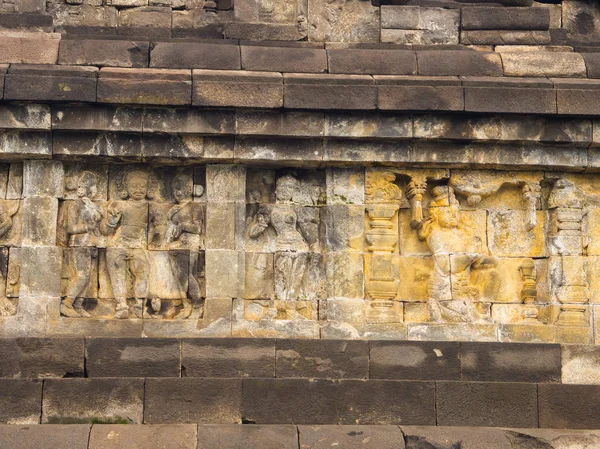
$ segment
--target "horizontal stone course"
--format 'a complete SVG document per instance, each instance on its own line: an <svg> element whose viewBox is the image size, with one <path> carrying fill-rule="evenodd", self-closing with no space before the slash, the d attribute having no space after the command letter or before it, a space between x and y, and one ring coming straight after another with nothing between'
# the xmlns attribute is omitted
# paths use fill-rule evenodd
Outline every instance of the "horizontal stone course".
<svg viewBox="0 0 600 449"><path fill-rule="evenodd" d="M285 47L277 47L257 45L241 45L241 61L243 70L262 71L308 73L318 73L327 71L327 54L325 49L321 48Z"/></svg>
<svg viewBox="0 0 600 449"><path fill-rule="evenodd" d="M550 10L546 8L517 7L509 8L485 7L467 7L461 9L461 28L464 30L548 30L550 23Z"/></svg>
<svg viewBox="0 0 600 449"><path fill-rule="evenodd" d="M150 67L161 68L186 69L241 70L240 48L239 45L203 42L203 43L182 42L159 42L153 43L150 55Z"/></svg>
<svg viewBox="0 0 600 449"><path fill-rule="evenodd" d="M95 65L99 66L140 68L148 66L149 48L149 43L140 41L114 40L94 40L62 39L59 48L58 64L75 65Z"/></svg>

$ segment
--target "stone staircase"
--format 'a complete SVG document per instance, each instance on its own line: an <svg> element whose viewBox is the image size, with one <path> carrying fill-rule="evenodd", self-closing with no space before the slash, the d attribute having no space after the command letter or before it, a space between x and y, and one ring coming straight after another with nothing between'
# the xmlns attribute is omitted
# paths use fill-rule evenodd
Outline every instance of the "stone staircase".
<svg viewBox="0 0 600 449"><path fill-rule="evenodd" d="M313 448L506 449L600 448L600 431L582 429L600 429L600 384L600 353L600 349L592 346L490 343L244 339L131 339L127 338L49 339L0 339L0 424L0 449L161 448Z"/></svg>

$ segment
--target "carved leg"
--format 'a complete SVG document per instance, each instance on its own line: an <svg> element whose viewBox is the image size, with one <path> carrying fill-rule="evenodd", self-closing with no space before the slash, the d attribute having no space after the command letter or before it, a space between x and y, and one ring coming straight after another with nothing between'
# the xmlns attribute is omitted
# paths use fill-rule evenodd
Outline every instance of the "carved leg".
<svg viewBox="0 0 600 449"><path fill-rule="evenodd" d="M116 309L114 318L119 319L125 319L129 317L129 309L126 298L127 296L127 250L120 248L107 248L106 255L107 266L110 280L113 292Z"/></svg>
<svg viewBox="0 0 600 449"><path fill-rule="evenodd" d="M91 318L92 316L85 309L83 305L84 299L85 298L78 297L80 298L76 298L73 302L73 307L81 317L86 318Z"/></svg>
<svg viewBox="0 0 600 449"><path fill-rule="evenodd" d="M75 299L73 298L67 297L62 300L60 310L61 314L66 317L73 318L77 318L81 316L79 312L75 309L74 304Z"/></svg>
<svg viewBox="0 0 600 449"><path fill-rule="evenodd" d="M7 316L14 315L17 313L17 309L15 305L8 298L4 297L0 297L0 316Z"/></svg>

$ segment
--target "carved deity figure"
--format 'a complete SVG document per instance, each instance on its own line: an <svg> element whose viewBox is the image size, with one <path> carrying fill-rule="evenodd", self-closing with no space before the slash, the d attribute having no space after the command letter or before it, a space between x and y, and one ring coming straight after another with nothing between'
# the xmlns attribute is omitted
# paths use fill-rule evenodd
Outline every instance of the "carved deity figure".
<svg viewBox="0 0 600 449"><path fill-rule="evenodd" d="M8 251L0 251L0 316L7 316L16 314L16 307L6 296L6 286L8 270ZM0 202L0 238L7 236L13 225L13 216L18 212L19 202L14 207L10 208Z"/></svg>
<svg viewBox="0 0 600 449"><path fill-rule="evenodd" d="M115 318L129 318L127 299L128 272L133 278L133 288L136 302L134 311L137 317L142 317L143 304L148 295L148 259L145 248L147 235L148 205L146 200L149 196L149 176L147 172L140 170L131 170L125 174L121 187L121 197L126 201L115 201L109 205L105 231L111 238L106 253L108 271L116 306Z"/></svg>
<svg viewBox="0 0 600 449"><path fill-rule="evenodd" d="M278 300L297 300L308 299L315 294L311 290L317 285L306 285L312 277L318 280L319 273L320 254L315 253L318 249L318 242L319 217L317 208L303 207L298 205L310 201L312 205L317 203L319 195L314 191L306 189L296 177L290 174L286 174L277 179L275 192L276 204L269 206L260 206L255 214L249 229L249 238L257 240L262 237L270 227L275 231L276 253L274 264L275 286L275 295Z"/></svg>
<svg viewBox="0 0 600 449"><path fill-rule="evenodd" d="M67 245L72 248L72 265L73 269L67 285L66 295L61 304L61 312L64 317L92 317L83 307L84 293L90 286L93 261L99 255L96 246L101 235L101 223L104 215L100 207L91 200L97 193L97 178L95 174L85 170L79 177L76 191L78 199L68 202L65 217L65 228L68 240Z"/></svg>
<svg viewBox="0 0 600 449"><path fill-rule="evenodd" d="M203 231L204 214L201 204L192 201L193 185L192 177L186 174L177 174L172 182L173 197L176 203L168 212L164 241L164 246L171 250L190 250L189 262L189 273L194 273L198 272L198 260L201 247L201 238ZM183 319L189 317L192 311L192 304L191 299L201 299L201 290L198 281L194 275L182 271L179 259L183 253L170 251L169 260L171 271L179 286L179 290L186 293L186 297L182 299L182 308L174 318ZM153 299L152 307L155 312L160 311L160 300ZM183 255L188 257L187 252Z"/></svg>
<svg viewBox="0 0 600 449"><path fill-rule="evenodd" d="M476 285L482 285L486 292L497 292L499 287L498 274L494 268L496 264L495 260L485 254L483 242L459 219L459 205L451 187L437 187L432 190L434 198L429 205L429 217L420 227L418 233L420 239L426 242L434 257L434 270L429 281L429 297L428 306L431 319L438 322L474 322L483 318L475 308L473 301L479 299L480 292Z"/></svg>

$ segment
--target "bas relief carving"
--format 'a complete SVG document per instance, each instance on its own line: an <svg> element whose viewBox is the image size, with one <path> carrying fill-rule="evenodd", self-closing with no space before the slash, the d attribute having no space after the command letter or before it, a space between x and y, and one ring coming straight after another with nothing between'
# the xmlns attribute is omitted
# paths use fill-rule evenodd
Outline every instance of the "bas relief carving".
<svg viewBox="0 0 600 449"><path fill-rule="evenodd" d="M68 187L76 191L77 199L62 201L58 227L64 233L63 274L64 283L61 315L73 318L164 318L185 319L190 317L195 309L201 314L203 291L203 262L204 208L198 200L203 196L205 186L194 186L192 168L153 169L135 166L112 166L107 170L93 171L82 168ZM108 186L108 190L98 196L98 185Z"/></svg>

